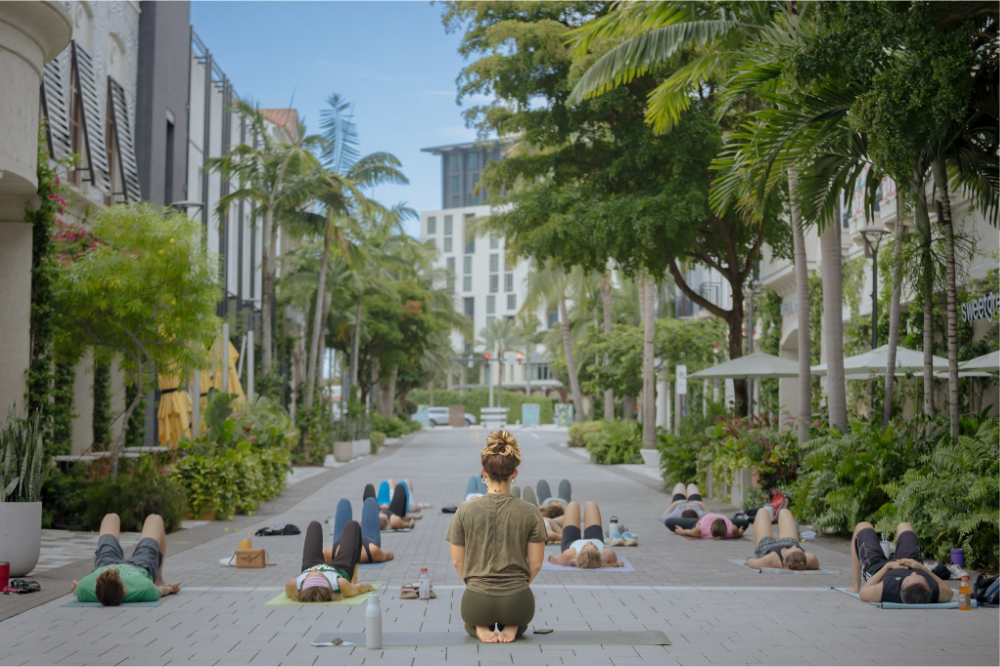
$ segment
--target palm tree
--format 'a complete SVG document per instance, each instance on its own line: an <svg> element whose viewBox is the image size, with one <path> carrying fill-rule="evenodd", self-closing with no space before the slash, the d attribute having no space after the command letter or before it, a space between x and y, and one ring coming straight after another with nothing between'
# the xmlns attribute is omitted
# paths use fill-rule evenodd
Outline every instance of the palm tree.
<svg viewBox="0 0 1000 667"><path fill-rule="evenodd" d="M602 318L603 332L606 336L611 334L613 329L612 310L612 296L611 273L609 268L602 274L599 288L600 290L602 309ZM606 421L613 421L615 416L614 399L614 390L609 388L604 391L604 399L603 416ZM603 364L607 367L610 363L610 356L605 354L603 360Z"/></svg>
<svg viewBox="0 0 1000 667"><path fill-rule="evenodd" d="M262 283L261 308L262 312L261 367L264 375L271 371L273 360L273 337L271 318L274 296L275 254L278 227L285 218L299 214L298 210L309 198L308 183L300 177L315 170L320 165L312 151L318 143L317 137L305 137L304 128L292 143L277 142L270 132L259 109L240 99L236 105L237 111L251 122L253 144L241 144L230 149L226 156L207 159L206 168L219 172L227 179L239 182L239 188L220 198L216 210L220 217L228 213L234 202L244 200L256 203L255 214L263 219L261 247L262 267Z"/></svg>
<svg viewBox="0 0 1000 667"><path fill-rule="evenodd" d="M531 356L544 336L544 332L541 327L541 323L535 314L522 312L516 318L517 334L520 339L524 349L526 396L531 396Z"/></svg>
<svg viewBox="0 0 1000 667"><path fill-rule="evenodd" d="M505 355L508 350L516 349L524 343L517 324L512 317L500 317L487 324L479 333L481 341L487 351L495 355L498 362L498 407L502 408L502 387Z"/></svg>

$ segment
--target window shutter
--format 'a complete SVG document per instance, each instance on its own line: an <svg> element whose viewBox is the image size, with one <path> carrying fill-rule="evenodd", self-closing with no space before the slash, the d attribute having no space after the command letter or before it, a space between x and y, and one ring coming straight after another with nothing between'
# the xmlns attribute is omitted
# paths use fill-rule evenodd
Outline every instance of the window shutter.
<svg viewBox="0 0 1000 667"><path fill-rule="evenodd" d="M66 89L62 75L65 57L61 54L43 67L43 80L41 88L42 115L47 119L47 138L49 154L54 160L61 160L71 153L71 147Z"/></svg>
<svg viewBox="0 0 1000 667"><path fill-rule="evenodd" d="M73 102L79 105L82 110L81 128L84 140L84 156L85 166L78 166L78 170L89 173L85 180L90 180L97 188L106 193L110 191L109 172L103 121L101 117L92 59L90 55L74 41L72 47L74 85L81 98Z"/></svg>
<svg viewBox="0 0 1000 667"><path fill-rule="evenodd" d="M114 146L117 151L117 164L120 169L124 192L115 194L123 194L126 201L137 202L141 200L141 194L136 161L133 137L124 88L109 76L108 81L108 91L109 99L108 110L114 133Z"/></svg>

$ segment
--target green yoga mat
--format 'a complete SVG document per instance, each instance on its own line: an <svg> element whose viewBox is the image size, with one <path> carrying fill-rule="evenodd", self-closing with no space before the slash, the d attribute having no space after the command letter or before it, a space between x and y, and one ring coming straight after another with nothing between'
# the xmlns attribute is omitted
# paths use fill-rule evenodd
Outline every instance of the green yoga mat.
<svg viewBox="0 0 1000 667"><path fill-rule="evenodd" d="M558 645L585 646L616 645L620 646L659 645L670 645L670 641L664 633L657 631L629 632L607 631L561 631L556 629L550 634L539 635L529 631L512 644L495 644L501 647L521 645ZM463 631L459 630L452 632L383 632L382 647L478 645L491 646L480 642ZM336 638L342 639L342 647L365 646L365 633L345 633L335 632L322 634L312 642L312 646L335 646L332 642Z"/></svg>
<svg viewBox="0 0 1000 667"><path fill-rule="evenodd" d="M283 592L267 602L264 606L322 606L345 605L359 605L365 603L371 593L363 593L357 596L349 598L344 598L340 600L328 602L305 603L288 598L286 594Z"/></svg>
<svg viewBox="0 0 1000 667"><path fill-rule="evenodd" d="M867 603L873 606L884 609L934 609L939 610L958 609L958 600L953 598L950 602L923 604L909 604L889 602L873 602ZM831 589L851 596L861 601L859 594L848 592L845 588L835 587L831 587ZM971 608L977 608L978 604L976 600L971 600Z"/></svg>

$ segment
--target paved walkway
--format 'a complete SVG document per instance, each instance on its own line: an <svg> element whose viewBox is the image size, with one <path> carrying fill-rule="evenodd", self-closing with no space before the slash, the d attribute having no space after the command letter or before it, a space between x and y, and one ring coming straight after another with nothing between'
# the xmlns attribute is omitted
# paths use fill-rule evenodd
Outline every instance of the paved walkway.
<svg viewBox="0 0 1000 667"><path fill-rule="evenodd" d="M703 543L669 534L657 520L668 501L653 479L639 471L590 465L583 457L560 446L565 434L517 430L524 457L519 481L530 485L544 476L554 485L564 476L573 481L574 500L597 500L607 518L614 513L640 537L640 547L620 550L636 571L542 572L533 586L538 606L533 625L561 630L663 631L673 644L665 647L638 646L492 645L449 647L413 646L370 652L362 647L318 648L309 645L323 632L362 632L365 606L264 606L299 569L302 537L254 538L279 565L261 570L236 570L218 564L234 550L236 537L222 527L202 526L195 531L218 530L218 536L167 557L164 570L167 580L182 579L187 589L154 608L64 608L68 595L0 622L0 665L45 664L158 665L175 664L362 664L366 665L479 664L627 665L644 664L997 664L1000 635L997 610L953 611L881 610L829 589L848 582L850 560L843 540L821 540L811 546L826 569L841 571L839 576L759 575L726 561L751 555L752 539ZM352 465L351 469L280 513L262 519L254 527L288 521L304 529L310 520L330 517L340 496L351 498L358 513L364 483L409 477L417 500L434 504L413 532L383 535L383 545L398 557L381 569L361 570L361 579L382 586L384 632L464 632L459 613L462 585L452 567L445 536L451 516L439 513L442 506L460 501L468 476L479 471L478 455L485 433L461 430L419 432L397 447ZM428 567L439 598L429 602L398 600L399 585L417 579L421 567Z"/></svg>

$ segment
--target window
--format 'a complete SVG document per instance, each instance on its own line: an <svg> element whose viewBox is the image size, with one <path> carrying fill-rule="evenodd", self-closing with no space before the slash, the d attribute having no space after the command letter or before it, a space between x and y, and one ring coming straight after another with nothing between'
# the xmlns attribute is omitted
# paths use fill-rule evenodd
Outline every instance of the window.
<svg viewBox="0 0 1000 667"><path fill-rule="evenodd" d="M495 317L493 316L487 316L486 319L486 323L487 327L491 325L495 319Z"/></svg>
<svg viewBox="0 0 1000 667"><path fill-rule="evenodd" d="M470 221L475 218L475 214L466 214L464 220L464 229L466 240L465 254L473 254L475 251L475 234L470 229Z"/></svg>
<svg viewBox="0 0 1000 667"><path fill-rule="evenodd" d="M499 284L498 275L492 274L489 278L489 290L491 293L495 293L499 291L498 288Z"/></svg>
<svg viewBox="0 0 1000 667"><path fill-rule="evenodd" d="M467 292L472 291L472 280L471 276L463 276L463 291Z"/></svg>
<svg viewBox="0 0 1000 667"><path fill-rule="evenodd" d="M491 235L490 238L490 249L498 249L499 245L499 239L495 235Z"/></svg>
<svg viewBox="0 0 1000 667"><path fill-rule="evenodd" d="M548 364L532 364L532 380L548 380L552 379L550 369Z"/></svg>
<svg viewBox="0 0 1000 667"><path fill-rule="evenodd" d="M444 240L444 252L449 253L453 251L452 242L452 238L447 236Z"/></svg>
<svg viewBox="0 0 1000 667"><path fill-rule="evenodd" d="M487 301L486 312L491 315L495 313L495 303L496 297L492 295L487 296Z"/></svg>
<svg viewBox="0 0 1000 667"><path fill-rule="evenodd" d="M479 167L479 155L477 152L469 153L468 160L468 171L478 171Z"/></svg>
<svg viewBox="0 0 1000 667"><path fill-rule="evenodd" d="M444 215L444 232L445 236L450 236L453 232L453 216L449 215Z"/></svg>
<svg viewBox="0 0 1000 667"><path fill-rule="evenodd" d="M454 193L459 190L460 176L456 174L449 177L449 190Z"/></svg>
<svg viewBox="0 0 1000 667"><path fill-rule="evenodd" d="M515 263L514 259L510 255L505 255L504 263L505 271L512 271L514 267Z"/></svg>
<svg viewBox="0 0 1000 667"><path fill-rule="evenodd" d="M175 126L173 121L173 117L168 110L168 115L166 127L166 146L164 166L165 177L164 198L164 204L169 204L174 201L173 195L174 173L174 162Z"/></svg>
<svg viewBox="0 0 1000 667"><path fill-rule="evenodd" d="M472 260L473 258L469 256L465 256L463 259L463 274L467 275L472 273Z"/></svg>
<svg viewBox="0 0 1000 667"><path fill-rule="evenodd" d="M460 199L460 195L455 193L452 197L452 201L451 205L454 209L455 208L459 207L461 204Z"/></svg>
<svg viewBox="0 0 1000 667"><path fill-rule="evenodd" d="M474 318L474 297L464 297L464 314L470 318Z"/></svg>
<svg viewBox="0 0 1000 667"><path fill-rule="evenodd" d="M447 282L447 290L450 295L454 292L455 284L455 273L456 263L454 257L447 257L447 274L446 278Z"/></svg>
<svg viewBox="0 0 1000 667"><path fill-rule="evenodd" d="M507 310L516 310L516 300L517 302L516 294L507 294Z"/></svg>
<svg viewBox="0 0 1000 667"><path fill-rule="evenodd" d="M461 155L453 155L448 158L450 171L452 174L456 174L460 171L461 165Z"/></svg>
<svg viewBox="0 0 1000 667"><path fill-rule="evenodd" d="M504 292L513 292L514 290L513 273L506 273L504 276Z"/></svg>
<svg viewBox="0 0 1000 667"><path fill-rule="evenodd" d="M427 234L431 235L436 233L436 216L430 216L427 220Z"/></svg>
<svg viewBox="0 0 1000 667"><path fill-rule="evenodd" d="M499 255L495 253L490 255L490 272L497 272L499 264Z"/></svg>
<svg viewBox="0 0 1000 667"><path fill-rule="evenodd" d="M558 313L555 308L548 313L547 318L547 328L552 330L559 321Z"/></svg>

